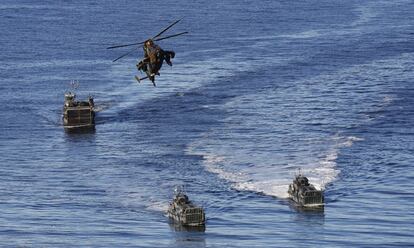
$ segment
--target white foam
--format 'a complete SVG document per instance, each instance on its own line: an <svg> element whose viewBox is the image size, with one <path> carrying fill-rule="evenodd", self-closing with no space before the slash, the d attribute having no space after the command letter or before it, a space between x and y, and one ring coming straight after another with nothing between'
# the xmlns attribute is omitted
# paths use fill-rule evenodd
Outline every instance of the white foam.
<svg viewBox="0 0 414 248"><path fill-rule="evenodd" d="M297 39L302 39L315 38L321 36L321 31L319 30L309 30L303 32L292 34L280 35L278 36L284 38Z"/></svg>
<svg viewBox="0 0 414 248"><path fill-rule="evenodd" d="M206 170L217 175L220 178L230 182L237 182L243 180L244 176L241 172L236 172L226 171L222 166L224 163L225 157L219 155L215 155L206 153L204 154L195 152L193 148L196 146L188 146L186 150L186 153L194 155L201 155L203 158L204 165Z"/></svg>
<svg viewBox="0 0 414 248"><path fill-rule="evenodd" d="M150 202L148 206L147 205L146 209L149 210L157 212L166 212L168 209L169 203L167 202Z"/></svg>
<svg viewBox="0 0 414 248"><path fill-rule="evenodd" d="M265 181L261 182L245 182L235 183L233 187L239 190L251 191L261 193L266 195L275 196L281 198L287 198L288 196L287 191L287 187L289 183L290 182L272 181Z"/></svg>
<svg viewBox="0 0 414 248"><path fill-rule="evenodd" d="M378 117L374 112L379 112L394 101L396 97L386 92L379 94L384 86L383 78L390 77L408 81L412 75L411 70L414 53L406 53L393 58L388 58L346 68L333 73L322 75L293 82L284 82L284 85L291 85L291 87L264 91L258 90L250 95L243 95L235 98L220 107L233 114L223 120L223 124L220 130L207 130L201 139L190 145L189 153L197 153L205 158L204 165L207 170L228 181L235 189L253 191L279 197L285 197L288 186L298 168L302 168L304 173L309 177L312 184L319 188L325 188L327 184L336 180L340 171L337 167L337 160L342 149L350 147L365 139L352 135L345 135L341 133L328 137L321 133L317 135L310 133L296 133L300 123L311 123L316 115L316 121L323 124L331 123L336 127L343 127L348 128L345 123L352 126L371 121ZM287 109L295 116L296 120L288 125L284 122L280 123L284 128L279 130L277 121L285 119L284 112L275 111L275 107ZM335 101L327 105L325 98L326 91L336 93ZM283 148L290 146L298 147L294 149L286 149L284 154L279 153L275 147ZM311 99L312 106L319 107L318 114L308 106L307 99ZM335 110L335 115L323 115L325 111ZM240 127L250 130L248 134L239 132ZM370 119L364 119L364 113L361 108L370 115ZM277 96L281 94L285 95L282 99ZM272 142L281 143L277 147ZM332 93L327 93L331 99ZM263 129L264 126L272 130ZM256 108L261 110L253 112ZM246 168L245 164L251 165Z"/></svg>

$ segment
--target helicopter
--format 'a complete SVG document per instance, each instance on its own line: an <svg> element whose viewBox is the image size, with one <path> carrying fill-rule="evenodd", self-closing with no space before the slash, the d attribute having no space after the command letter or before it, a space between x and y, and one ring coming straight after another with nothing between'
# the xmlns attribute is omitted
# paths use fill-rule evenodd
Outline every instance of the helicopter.
<svg viewBox="0 0 414 248"><path fill-rule="evenodd" d="M115 62L126 56L130 55L138 49L142 47L144 51L144 58L137 63L136 66L138 70L144 72L147 76L140 78L139 76L135 76L135 78L140 84L141 80L148 79L153 83L154 87L156 86L155 81L155 76L160 75L159 71L162 67L164 60L168 65L173 66L171 61L175 56L175 51L168 51L161 49L161 47L156 44L155 45L155 41L159 41L171 38L185 34L189 32L183 32L163 37L159 37L172 27L178 23L182 19L179 19L171 24L156 35L142 42L121 45L117 45L106 48L109 49L121 48L125 47L134 46L133 50L126 53L113 60Z"/></svg>

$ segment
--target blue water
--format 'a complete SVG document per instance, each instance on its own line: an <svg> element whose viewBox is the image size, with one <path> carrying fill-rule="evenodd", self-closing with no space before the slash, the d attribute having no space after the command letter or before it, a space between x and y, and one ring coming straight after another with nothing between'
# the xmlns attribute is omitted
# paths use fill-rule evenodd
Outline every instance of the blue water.
<svg viewBox="0 0 414 248"><path fill-rule="evenodd" d="M414 83L414 2L407 0L383 1L224 1L218 4L207 1L19 1L3 0L0 4L0 169L0 247L335 247L373 247L414 246ZM133 77L137 73L135 64L142 55L140 51L115 63L110 62L127 50L106 50L107 46L145 40L178 18L184 19L166 34L187 31L191 34L159 42L164 49L177 52L173 67L163 66L156 89L148 82L137 84ZM64 92L70 90L70 80L79 80L80 86L76 91L80 99L92 94L99 109L95 133L64 133L61 118ZM207 223L205 232L185 231L169 223L165 213L175 185L183 185L192 200L206 208ZM292 206L286 198L288 185L299 168L318 187L325 189L325 212L302 212Z"/></svg>

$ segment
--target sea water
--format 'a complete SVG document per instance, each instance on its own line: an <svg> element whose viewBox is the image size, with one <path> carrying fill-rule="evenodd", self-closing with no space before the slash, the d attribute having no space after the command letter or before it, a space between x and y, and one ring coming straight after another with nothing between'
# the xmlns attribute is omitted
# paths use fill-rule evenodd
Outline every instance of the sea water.
<svg viewBox="0 0 414 248"><path fill-rule="evenodd" d="M0 4L0 178L0 246L7 247L320 247L371 247L414 246L414 169L414 72L414 3L408 0L384 1L184 1L19 1L3 0ZM133 78L137 73L135 65L142 56L141 47L107 50L107 46L145 41L179 18L183 19L162 36L186 31L190 34L158 42L163 49L176 51L172 67L164 65L154 87L147 80L138 84ZM205 208L207 219L205 232L188 232L170 224L165 213L176 185L183 185L191 200ZM63 130L61 119L65 91L75 91L80 99L93 95L97 108L96 131L87 133L68 133ZM325 207L323 212L303 212L293 207L287 198L288 186L299 169L317 187L325 190ZM114 63L111 60L135 48L132 54ZM79 80L79 88L71 89L70 80Z"/></svg>

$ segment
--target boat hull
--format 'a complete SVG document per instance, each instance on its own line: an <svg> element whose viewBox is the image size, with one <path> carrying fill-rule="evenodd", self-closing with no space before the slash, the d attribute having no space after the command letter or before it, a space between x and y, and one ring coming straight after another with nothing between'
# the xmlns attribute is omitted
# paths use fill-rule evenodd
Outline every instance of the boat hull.
<svg viewBox="0 0 414 248"><path fill-rule="evenodd" d="M167 213L169 218L175 223L177 223L186 226L200 226L205 225L205 215L203 210L199 208L193 209L188 209L176 211L170 208Z"/></svg>

